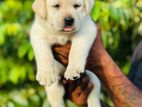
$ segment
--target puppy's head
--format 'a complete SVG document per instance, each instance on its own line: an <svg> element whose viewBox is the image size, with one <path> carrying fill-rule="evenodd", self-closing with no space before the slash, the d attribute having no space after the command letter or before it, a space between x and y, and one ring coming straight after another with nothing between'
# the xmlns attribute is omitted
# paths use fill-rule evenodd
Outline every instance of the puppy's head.
<svg viewBox="0 0 142 107"><path fill-rule="evenodd" d="M40 19L40 20L44 21L44 24L50 26L54 31L59 32L74 32L78 30L83 22L84 18L88 15L89 15L92 9L94 4L94 0L35 0L35 1L33 5L33 9L37 15Z"/></svg>

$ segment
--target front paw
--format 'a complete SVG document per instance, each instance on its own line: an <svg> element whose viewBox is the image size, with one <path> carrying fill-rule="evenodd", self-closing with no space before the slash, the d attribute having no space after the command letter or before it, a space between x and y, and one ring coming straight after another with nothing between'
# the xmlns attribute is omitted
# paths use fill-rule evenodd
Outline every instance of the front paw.
<svg viewBox="0 0 142 107"><path fill-rule="evenodd" d="M38 71L38 72L36 76L36 80L40 83L38 84L43 85L49 86L52 85L55 81L55 75L53 71L49 71L42 70Z"/></svg>
<svg viewBox="0 0 142 107"><path fill-rule="evenodd" d="M82 66L79 64L70 64L72 65L69 64L65 73L64 77L68 80L69 79L70 80L74 80L80 78L81 74L84 73L84 66Z"/></svg>

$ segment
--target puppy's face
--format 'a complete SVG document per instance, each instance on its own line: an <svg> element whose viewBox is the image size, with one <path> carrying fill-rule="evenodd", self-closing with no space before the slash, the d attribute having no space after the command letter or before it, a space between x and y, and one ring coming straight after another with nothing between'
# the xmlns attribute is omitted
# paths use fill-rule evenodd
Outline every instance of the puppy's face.
<svg viewBox="0 0 142 107"><path fill-rule="evenodd" d="M48 3L47 10L49 12L47 12L49 16L48 17L49 19L47 20L51 20L51 24L52 24L54 29L58 31L61 31L70 32L78 30L80 25L81 24L83 19L85 16L85 11L83 9L83 0L47 0L47 5Z"/></svg>
<svg viewBox="0 0 142 107"><path fill-rule="evenodd" d="M33 6L33 8L36 13L40 18L42 20L49 25L54 30L58 32L74 32L78 30L83 22L83 20L90 12L93 6L94 2L94 0L36 0Z"/></svg>

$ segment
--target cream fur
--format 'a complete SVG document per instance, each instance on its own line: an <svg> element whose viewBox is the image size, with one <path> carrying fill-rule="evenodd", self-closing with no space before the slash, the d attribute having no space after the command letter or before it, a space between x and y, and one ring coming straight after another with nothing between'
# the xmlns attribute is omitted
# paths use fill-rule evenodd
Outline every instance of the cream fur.
<svg viewBox="0 0 142 107"><path fill-rule="evenodd" d="M84 73L85 66L87 57L91 46L93 42L96 37L96 27L89 14L90 13L94 3L94 0L81 0L35 0L33 7L34 12L36 13L35 20L31 29L30 39L31 39L32 46L34 50L36 60L37 64L37 74L36 76L37 82L38 80L40 84L45 86L47 92L48 98L52 107L65 107L63 98L64 94L64 90L63 85L59 84L60 76L63 75L67 79L73 80L74 78L72 77L77 77L79 78L81 73ZM63 45L67 43L69 41L73 42L72 43L71 50L69 56L69 63L67 67L67 69L65 69L63 65L55 60L53 56L52 51L51 49L53 44L59 44ZM87 74L90 78L93 83L94 83L95 87L90 94L88 98L88 107L100 107L99 95L100 91L100 82L96 76L92 73L90 71L86 71ZM75 22L73 26L75 30L72 32L66 33L68 32L63 32L62 30L64 26L64 18L68 16L72 16L75 20ZM74 9L73 4L77 4L76 3L82 5L78 9ZM61 5L59 9L52 7L57 4Z"/></svg>

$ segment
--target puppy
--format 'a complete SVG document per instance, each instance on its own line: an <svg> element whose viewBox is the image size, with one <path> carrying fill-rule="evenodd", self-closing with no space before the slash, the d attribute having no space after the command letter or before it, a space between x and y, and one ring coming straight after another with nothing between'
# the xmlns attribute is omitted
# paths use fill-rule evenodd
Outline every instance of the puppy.
<svg viewBox="0 0 142 107"><path fill-rule="evenodd" d="M64 88L59 82L61 75L65 75L64 76L68 81L68 79L73 80L79 78L81 73L84 73L85 66L87 57L91 46L93 42L96 37L96 27L94 23L91 19L90 15L89 15L94 4L94 0L35 0L33 7L34 12L36 13L35 20L31 29L30 39L31 39L32 46L34 50L36 60L37 64L37 73L36 77L37 81L39 81L40 84L45 86L47 93L49 101L52 107L65 107L64 100L63 101L64 92ZM69 63L67 67L67 69L60 63L56 60L54 59L51 48L54 44L58 44L65 45L70 40L72 44L69 56ZM90 94L88 98L88 107L100 107L99 95L100 91L100 82L96 76L92 73L90 71L86 70L86 74L90 77L90 80L94 83L95 87Z"/></svg>

